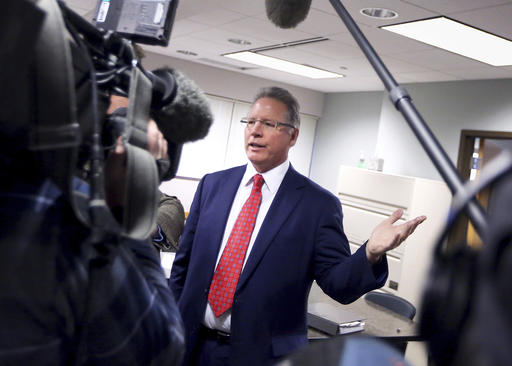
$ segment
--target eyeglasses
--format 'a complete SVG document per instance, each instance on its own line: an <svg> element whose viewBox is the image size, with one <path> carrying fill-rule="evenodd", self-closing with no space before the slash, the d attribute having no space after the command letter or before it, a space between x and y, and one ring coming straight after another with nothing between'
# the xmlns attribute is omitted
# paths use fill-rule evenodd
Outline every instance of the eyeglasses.
<svg viewBox="0 0 512 366"><path fill-rule="evenodd" d="M279 126L287 127L295 129L296 128L294 125L277 121L268 120L253 118L242 118L240 121L241 123L246 125L246 127L251 129L255 127L256 122L260 122L261 125L266 129L272 129L279 130Z"/></svg>

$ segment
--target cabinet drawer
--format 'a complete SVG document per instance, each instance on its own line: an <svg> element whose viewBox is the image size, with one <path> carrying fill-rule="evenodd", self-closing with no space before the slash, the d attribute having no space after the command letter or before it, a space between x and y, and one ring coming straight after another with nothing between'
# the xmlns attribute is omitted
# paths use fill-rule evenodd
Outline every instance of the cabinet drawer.
<svg viewBox="0 0 512 366"><path fill-rule="evenodd" d="M383 288L387 291L394 294L398 294L398 289L400 280L401 272L401 260L392 256L387 255L388 267L389 271L389 275L385 285Z"/></svg>
<svg viewBox="0 0 512 366"><path fill-rule="evenodd" d="M386 204L399 207L408 207L412 198L414 183L414 179L408 177L386 174L353 167L341 166L338 178L338 194L347 195L354 197L360 198L377 203Z"/></svg>

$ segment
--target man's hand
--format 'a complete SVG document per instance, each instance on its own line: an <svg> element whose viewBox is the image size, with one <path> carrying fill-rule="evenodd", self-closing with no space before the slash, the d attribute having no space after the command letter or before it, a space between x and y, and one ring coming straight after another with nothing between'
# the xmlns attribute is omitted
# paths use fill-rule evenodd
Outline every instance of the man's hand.
<svg viewBox="0 0 512 366"><path fill-rule="evenodd" d="M407 237L413 233L417 226L426 220L426 216L420 216L410 220L400 225L392 225L403 216L403 210L398 209L389 217L376 226L371 235L366 246L366 255L370 263L375 263L379 261L382 256L388 251L398 247Z"/></svg>
<svg viewBox="0 0 512 366"><path fill-rule="evenodd" d="M155 159L160 159L167 158L167 147L168 149L167 141L162 134L154 120L150 119L148 123L147 130L148 150Z"/></svg>
<svg viewBox="0 0 512 366"><path fill-rule="evenodd" d="M116 140L115 148L109 152L105 168L105 192L107 204L111 207L124 206L126 164L126 150L122 141L122 136ZM147 130L148 150L155 159L167 158L167 142L153 120L149 120Z"/></svg>
<svg viewBox="0 0 512 366"><path fill-rule="evenodd" d="M125 184L126 162L126 150L123 144L121 135L116 141L115 147L110 151L106 160L105 169L105 199L110 208L119 207L124 205Z"/></svg>

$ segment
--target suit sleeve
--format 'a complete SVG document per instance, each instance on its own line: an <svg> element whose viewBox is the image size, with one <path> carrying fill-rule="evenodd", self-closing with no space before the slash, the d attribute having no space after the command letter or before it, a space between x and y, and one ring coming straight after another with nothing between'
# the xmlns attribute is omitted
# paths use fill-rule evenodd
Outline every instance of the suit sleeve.
<svg viewBox="0 0 512 366"><path fill-rule="evenodd" d="M187 277L187 273L197 225L200 216L201 196L206 175L200 182L196 191L186 222L184 231L180 239L178 250L173 263L169 280L169 285L177 301L179 301Z"/></svg>
<svg viewBox="0 0 512 366"><path fill-rule="evenodd" d="M183 206L177 197L167 195L159 191L160 196L157 217L157 224L161 229L166 239L160 247L167 249L173 249L174 252L178 247L178 242L184 228L185 219L185 215Z"/></svg>
<svg viewBox="0 0 512 366"><path fill-rule="evenodd" d="M373 265L368 262L365 251L365 243L351 256L348 240L344 232L342 221L343 217L341 205L336 197L329 196L320 212L317 229L314 260L314 275L318 284L326 294L340 302L346 304L354 301L367 292L380 287L384 285L388 274L387 261L385 257L378 263Z"/></svg>

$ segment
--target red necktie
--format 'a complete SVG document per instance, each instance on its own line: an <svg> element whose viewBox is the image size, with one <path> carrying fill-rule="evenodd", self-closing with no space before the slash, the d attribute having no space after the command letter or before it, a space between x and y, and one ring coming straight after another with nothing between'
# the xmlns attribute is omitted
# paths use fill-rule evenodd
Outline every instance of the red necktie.
<svg viewBox="0 0 512 366"><path fill-rule="evenodd" d="M227 310L231 308L234 294L242 268L245 256L255 223L261 200L261 188L264 181L262 175L258 174L253 177L253 186L249 197L243 206L228 239L220 260L218 264L211 283L208 297L208 301L214 313L217 318Z"/></svg>

